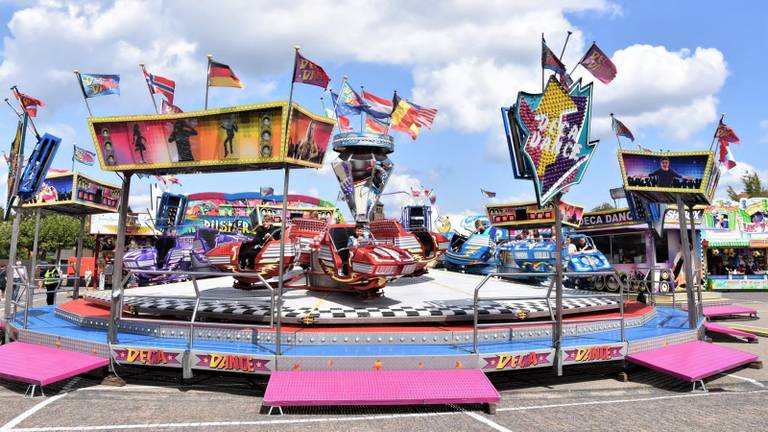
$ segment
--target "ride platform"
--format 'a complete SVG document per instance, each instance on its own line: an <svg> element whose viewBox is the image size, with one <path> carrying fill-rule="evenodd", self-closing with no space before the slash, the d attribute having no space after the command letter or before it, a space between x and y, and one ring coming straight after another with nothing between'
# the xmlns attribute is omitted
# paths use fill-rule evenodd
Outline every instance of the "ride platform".
<svg viewBox="0 0 768 432"><path fill-rule="evenodd" d="M105 366L109 364L109 360L98 356L24 342L14 342L0 346L0 378L30 384L25 396L34 397L36 387L40 387L43 396L43 386L50 384Z"/></svg>
<svg viewBox="0 0 768 432"><path fill-rule="evenodd" d="M665 374L693 383L693 389L697 388L695 383L700 383L702 389L706 391L703 379L758 361L758 356L750 353L701 341L693 341L677 345L671 346L628 355L626 360Z"/></svg>
<svg viewBox="0 0 768 432"><path fill-rule="evenodd" d="M102 301L80 299L59 305L30 308L29 319L25 327L23 313L8 322L13 339L92 354L124 364L194 370L268 375L277 371L344 371L476 369L487 373L564 365L623 360L627 354L698 340L700 328L690 328L686 311L631 302L625 304L623 320L616 304L594 310L592 304L569 310L563 325L563 342L560 353L554 348L554 326L547 313L539 317L518 313L513 320L478 312L478 318L484 318L483 326L474 327L471 294L483 277L463 274L450 280L458 281L455 285L446 284L431 302L409 283L395 287L380 298L360 299L348 294L319 293L291 290L286 293L287 308L307 303L316 309L283 321L280 331L268 323L243 320L239 314L222 312L225 319L201 315L191 328L188 317L157 309L153 314L124 312L118 324L116 343L108 344L109 306ZM434 304L465 304L467 318L458 321L434 320L387 321L368 310L396 307L407 298L395 295L405 291ZM330 299L354 310L367 310L337 324L312 325L303 318L314 316ZM521 293L545 295L547 288L494 279L495 293L509 298ZM222 279L198 280L203 298L223 293L239 295L241 300L255 294L221 285ZM154 287L127 289L125 301L135 294L155 290L158 301L163 300L162 289L168 289L167 296L178 295L182 288L192 293L191 282ZM614 302L618 297L597 294ZM447 281L439 277L435 270L432 280ZM571 298L581 302L594 296ZM494 291L481 291L488 296ZM284 308L283 317L290 313Z"/></svg>
<svg viewBox="0 0 768 432"><path fill-rule="evenodd" d="M450 369L446 370L381 370L359 371L320 371L296 372L278 371L271 375L264 395L263 404L270 408L270 414L275 407L282 413L282 407L291 406L351 406L414 405L478 404L486 404L489 412L494 411L494 406L500 399L500 394L482 371L475 369Z"/></svg>
<svg viewBox="0 0 768 432"><path fill-rule="evenodd" d="M740 330L735 329L728 326L723 325L712 322L705 322L704 327L707 332L714 333L723 334L744 339L745 340L750 343L757 343L758 339L755 334Z"/></svg>
<svg viewBox="0 0 768 432"><path fill-rule="evenodd" d="M753 308L731 304L729 305L707 306L703 307L703 315L707 318L742 316L746 316L754 318L757 318L757 310Z"/></svg>

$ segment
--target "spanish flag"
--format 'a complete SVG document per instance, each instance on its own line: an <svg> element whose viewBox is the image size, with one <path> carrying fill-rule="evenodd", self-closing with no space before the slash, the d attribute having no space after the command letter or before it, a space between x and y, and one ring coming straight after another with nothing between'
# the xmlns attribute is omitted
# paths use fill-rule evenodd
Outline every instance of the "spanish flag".
<svg viewBox="0 0 768 432"><path fill-rule="evenodd" d="M409 134L415 141L420 131L420 127L416 121L418 114L418 109L405 99L401 98L395 94L393 101L394 109L391 115L391 129L397 130Z"/></svg>
<svg viewBox="0 0 768 432"><path fill-rule="evenodd" d="M236 75L235 75L230 66L220 63L214 61L210 61L208 73L208 86L232 87L243 88L245 87Z"/></svg>

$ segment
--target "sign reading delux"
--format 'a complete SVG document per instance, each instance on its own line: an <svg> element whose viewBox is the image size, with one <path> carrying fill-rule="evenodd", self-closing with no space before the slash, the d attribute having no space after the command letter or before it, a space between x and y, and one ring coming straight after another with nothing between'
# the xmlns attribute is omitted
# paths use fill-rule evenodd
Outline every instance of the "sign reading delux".
<svg viewBox="0 0 768 432"><path fill-rule="evenodd" d="M484 370L494 370L498 371L510 369L525 369L537 367L544 367L553 365L554 350L544 350L542 351L531 351L506 353L484 358L486 363L483 367Z"/></svg>
<svg viewBox="0 0 768 432"><path fill-rule="evenodd" d="M631 212L628 208L621 208L607 211L593 212L588 212L583 215L581 223L581 228L588 228L607 227L625 225L629 225L642 222L634 219Z"/></svg>
<svg viewBox="0 0 768 432"><path fill-rule="evenodd" d="M625 358L627 347L625 343L596 346L587 346L564 349L563 364L575 364L597 362L619 360Z"/></svg>

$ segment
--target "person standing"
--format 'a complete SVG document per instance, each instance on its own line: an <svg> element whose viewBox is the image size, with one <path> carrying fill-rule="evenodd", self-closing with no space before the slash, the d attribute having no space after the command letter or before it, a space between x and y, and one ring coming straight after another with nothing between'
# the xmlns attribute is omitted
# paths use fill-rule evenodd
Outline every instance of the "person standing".
<svg viewBox="0 0 768 432"><path fill-rule="evenodd" d="M54 305L55 303L56 291L58 290L61 280L61 274L57 266L51 266L46 269L43 275L44 279L43 281L43 285L46 291L46 305Z"/></svg>
<svg viewBox="0 0 768 432"><path fill-rule="evenodd" d="M23 266L21 261L17 260L13 269L13 275L12 298L14 300L18 300L17 297L19 289L17 288L22 284L27 283L28 278L27 269Z"/></svg>

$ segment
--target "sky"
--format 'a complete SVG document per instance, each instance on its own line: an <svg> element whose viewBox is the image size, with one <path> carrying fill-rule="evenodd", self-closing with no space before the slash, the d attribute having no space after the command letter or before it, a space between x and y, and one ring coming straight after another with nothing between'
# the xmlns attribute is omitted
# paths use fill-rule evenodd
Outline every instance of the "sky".
<svg viewBox="0 0 768 432"><path fill-rule="evenodd" d="M208 101L211 108L288 99L294 45L299 45L304 56L323 66L332 78L331 87L337 89L346 74L352 85L388 98L395 89L401 97L440 110L431 130L423 130L417 140L395 132L394 173L382 200L389 215L396 215L409 198L396 192L422 187L436 191L438 214L467 215L479 212L488 201L479 189L497 192L496 202L535 200L532 183L513 179L499 108L513 104L519 91L541 91L540 40L542 32L551 48L559 54L568 31L572 32L563 60L570 70L594 40L612 59L619 70L615 81L605 86L579 67L572 76L595 82L591 138L601 140L582 183L571 188L565 199L589 208L610 200L609 189L621 183L609 113L613 113L634 132L636 143L653 150L701 150L708 149L721 114L742 140L732 148L738 166L722 175L718 196L723 197L726 185L738 186L742 173L755 170L768 180L768 160L763 149L768 143L768 111L764 106L768 6L761 2L693 0L669 1L615 1L603 0L551 1L459 0L432 2L365 0L299 0L287 3L255 0L221 0L215 5L181 0L129 1L0 0L0 90L14 86L46 103L35 120L38 130L60 136L63 141L52 168L70 168L74 144L91 150L94 146L87 130L87 112L73 71L121 74L121 95L89 99L95 116L149 114L154 111L138 63L145 63L150 72L176 80L176 105L187 111L203 109L207 54L233 67L246 89L212 88ZM173 192L246 192L269 186L282 188L282 172L263 171L179 176L183 187L172 186ZM289 190L335 201L339 187L328 165L337 155L329 150L323 170L293 170ZM297 84L294 100L320 114L322 88ZM141 211L149 206L150 180L134 180L131 190L131 208ZM8 107L0 110L0 136L12 141L17 117ZM78 164L77 169L107 182L120 183L116 174ZM7 167L0 167L0 182L5 183Z"/></svg>

